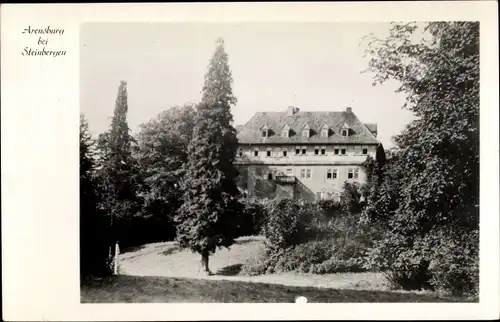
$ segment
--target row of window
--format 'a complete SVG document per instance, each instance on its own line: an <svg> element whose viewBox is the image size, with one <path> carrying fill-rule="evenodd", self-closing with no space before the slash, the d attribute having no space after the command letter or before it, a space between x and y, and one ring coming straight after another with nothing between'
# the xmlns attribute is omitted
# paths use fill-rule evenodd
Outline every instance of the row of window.
<svg viewBox="0 0 500 322"><path fill-rule="evenodd" d="M327 168L326 179L330 180L337 179L338 175L338 169L333 168L329 168L328 170ZM359 177L359 169L357 168L349 168L348 171L348 179L358 179ZM310 179L312 175L312 169L300 169L300 178L303 179ZM293 169L290 168L286 169L286 176L291 176L293 172ZM266 177L270 180L274 179L273 178L273 172L269 172ZM259 177L262 173L261 168L256 168L256 173Z"/></svg>
<svg viewBox="0 0 500 322"><path fill-rule="evenodd" d="M336 148L333 152L334 155L346 155L348 150L344 148L340 149ZM307 149L303 148L296 148L295 151L295 155L307 155ZM322 149L315 148L314 151L314 155L326 155L326 148L320 148ZM271 157L272 155L272 151L267 149L266 153L266 157ZM362 152L363 156L368 154L368 149L363 147ZM288 155L288 151L286 150L282 150L284 151L281 151L283 157L287 157ZM256 150L253 151L253 156L258 157L260 151ZM243 152L241 149L239 152L239 156L241 157L243 156Z"/></svg>
<svg viewBox="0 0 500 322"><path fill-rule="evenodd" d="M309 138L311 133L310 134L310 129L303 129L301 133L303 138ZM329 129L322 129L321 132L321 136L327 138L328 138L330 133ZM340 132L341 136L345 137L349 136L349 129L342 129ZM287 138L290 136L290 130L283 130L281 134L282 137ZM269 137L269 130L263 130L262 129L261 134L262 138Z"/></svg>

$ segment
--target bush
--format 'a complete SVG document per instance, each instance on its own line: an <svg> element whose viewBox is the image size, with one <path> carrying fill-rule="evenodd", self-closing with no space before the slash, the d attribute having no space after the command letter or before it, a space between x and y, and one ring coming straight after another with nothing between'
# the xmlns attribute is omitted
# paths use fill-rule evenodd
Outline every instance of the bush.
<svg viewBox="0 0 500 322"><path fill-rule="evenodd" d="M317 204L286 199L278 199L267 202L265 206L267 217L262 228L262 232L267 241L268 245L271 249L285 249L291 246L297 245L308 240L315 235L311 223L314 216L321 212Z"/></svg>
<svg viewBox="0 0 500 322"><path fill-rule="evenodd" d="M246 236L259 235L261 231L263 223L266 218L266 214L265 209L262 203L256 200L246 198L241 200L243 207L243 211L239 214L238 219L238 228L237 237Z"/></svg>
<svg viewBox="0 0 500 322"><path fill-rule="evenodd" d="M334 241L327 240L323 241L313 241L298 245L290 248L280 254L279 259L276 263L274 269L277 272L291 272L308 273L312 265L322 263L335 255L335 250L333 242Z"/></svg>
<svg viewBox="0 0 500 322"><path fill-rule="evenodd" d="M464 295L474 295L479 293L479 231L475 230L470 234L462 234L464 233L450 235L438 234L439 241L439 245L434 248L433 257L429 266L429 272L431 276L430 284L437 290L443 292L450 293L455 296Z"/></svg>
<svg viewBox="0 0 500 322"><path fill-rule="evenodd" d="M274 268L278 259L279 255L270 251L269 249L266 249L262 255L253 258L243 265L242 269L240 273L243 275L254 276L259 275L270 274L274 273Z"/></svg>
<svg viewBox="0 0 500 322"><path fill-rule="evenodd" d="M447 230L433 230L421 237L417 236L407 237L390 232L386 234L385 238L380 240L370 252L367 258L366 267L374 268L384 272L392 287L407 290L417 290L426 289L438 291L456 296L478 294L479 278L479 260L478 256L479 246L479 235L477 230L470 235L461 230L455 231L449 227Z"/></svg>
<svg viewBox="0 0 500 322"><path fill-rule="evenodd" d="M331 258L319 264L315 264L310 267L310 273L317 274L330 274L334 273L355 272L360 272L367 271L363 267L362 263L362 259L358 258L341 259L335 258Z"/></svg>
<svg viewBox="0 0 500 322"><path fill-rule="evenodd" d="M320 241L310 241L305 243L290 247L284 250L275 251L268 249L263 255L248 262L242 269L242 274L247 275L256 275L287 272L322 274L328 274L342 272L360 272L365 270L362 265L363 261L363 256L356 252L353 244L345 246L336 245L335 240L322 240Z"/></svg>

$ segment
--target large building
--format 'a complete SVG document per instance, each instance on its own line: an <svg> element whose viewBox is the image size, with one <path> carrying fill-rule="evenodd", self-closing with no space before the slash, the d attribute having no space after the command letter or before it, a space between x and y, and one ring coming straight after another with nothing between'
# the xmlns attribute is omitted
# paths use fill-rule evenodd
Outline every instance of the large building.
<svg viewBox="0 0 500 322"><path fill-rule="evenodd" d="M239 186L250 196L265 198L284 197L306 199L325 199L334 198L341 190L345 181L349 181L362 183L367 179L361 165L369 155L375 159L378 149L383 151L377 138L377 124L363 124L355 115L350 107L338 112L301 112L297 107L288 107L285 112L258 112L245 124L238 127L238 149L236 162L240 170Z"/></svg>

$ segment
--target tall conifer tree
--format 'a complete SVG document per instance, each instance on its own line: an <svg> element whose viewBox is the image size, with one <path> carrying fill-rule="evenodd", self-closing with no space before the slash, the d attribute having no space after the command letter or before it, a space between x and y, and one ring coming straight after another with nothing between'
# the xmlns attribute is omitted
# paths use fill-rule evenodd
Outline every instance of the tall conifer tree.
<svg viewBox="0 0 500 322"><path fill-rule="evenodd" d="M234 243L235 219L239 210L239 204L236 199L239 193L236 184L236 179L238 172L233 164L235 158L237 146L236 130L232 125L232 119L231 108L237 103L232 91L232 77L228 62L228 56L224 49L224 43L222 39L218 39L216 49L209 66L202 92L202 101L197 107L197 112L193 137L188 147L188 161L185 165L185 174L182 186L184 193L184 202L177 215L177 239L180 245L202 255L203 270L209 274L209 256L219 247L228 247Z"/></svg>
<svg viewBox="0 0 500 322"><path fill-rule="evenodd" d="M133 139L129 132L128 124L126 119L128 110L127 93L127 82L121 81L118 91L115 107L114 114L109 131L100 135L99 139L100 157L101 166L99 172L101 180L103 196L102 207L110 217L110 221L112 225L112 238L115 242L119 237L116 227L116 220L121 217L130 218L140 210L140 203L136 192L138 185L137 165L132 156L132 145Z"/></svg>

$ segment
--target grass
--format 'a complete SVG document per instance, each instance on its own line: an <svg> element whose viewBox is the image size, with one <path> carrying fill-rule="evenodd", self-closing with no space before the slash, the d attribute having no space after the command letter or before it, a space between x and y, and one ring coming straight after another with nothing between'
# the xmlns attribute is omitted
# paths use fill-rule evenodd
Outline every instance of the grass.
<svg viewBox="0 0 500 322"><path fill-rule="evenodd" d="M230 249L221 249L210 257L210 267L215 276L200 276L200 255L182 249L174 242L166 242L149 244L125 250L120 257L120 275L97 280L87 280L81 284L81 299L82 303L207 303L277 303L294 302L296 297L305 296L309 303L348 302L473 302L470 300L445 298L429 292L412 292L390 291L387 286L387 282L382 274L370 272L358 273L343 273L322 275L291 273L270 274L255 276L244 276L241 271L244 264L259 257L264 249L261 236L239 238Z"/></svg>
<svg viewBox="0 0 500 322"><path fill-rule="evenodd" d="M83 284L81 290L81 303L88 303L237 303L293 303L298 296L305 296L309 303L329 303L338 302L342 303L359 302L467 302L467 300L440 298L435 295L397 292L323 288L288 286L283 285L235 281L162 277L141 276L115 276L97 280L90 280Z"/></svg>

